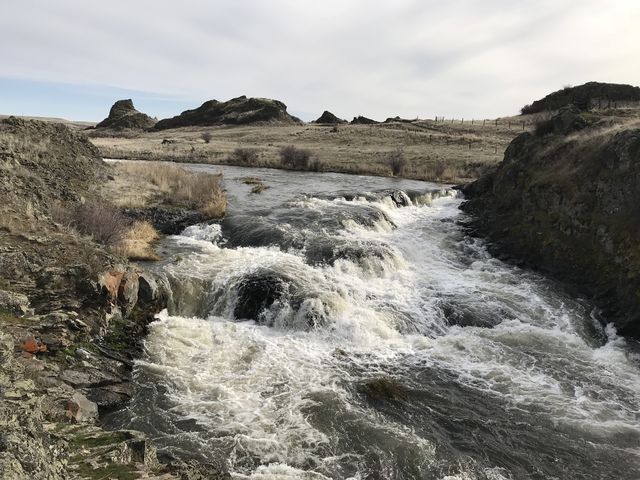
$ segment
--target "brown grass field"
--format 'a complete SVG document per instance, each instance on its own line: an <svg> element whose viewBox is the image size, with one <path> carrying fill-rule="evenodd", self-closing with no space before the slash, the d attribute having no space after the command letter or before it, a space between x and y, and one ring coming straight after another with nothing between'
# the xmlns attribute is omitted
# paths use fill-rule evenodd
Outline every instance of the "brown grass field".
<svg viewBox="0 0 640 480"><path fill-rule="evenodd" d="M475 178L486 168L494 165L501 160L506 147L515 136L523 131L532 130L537 119L533 116L521 116L496 120L452 121L417 120L410 122L397 122L372 125L343 125L336 127L312 124L192 127L154 132L89 132L92 142L98 147L105 158L122 159L153 160L282 168L280 152L283 147L291 145L310 152L314 163L308 169L337 172L392 176L389 158L400 149L406 163L400 177L455 183L468 181Z"/></svg>

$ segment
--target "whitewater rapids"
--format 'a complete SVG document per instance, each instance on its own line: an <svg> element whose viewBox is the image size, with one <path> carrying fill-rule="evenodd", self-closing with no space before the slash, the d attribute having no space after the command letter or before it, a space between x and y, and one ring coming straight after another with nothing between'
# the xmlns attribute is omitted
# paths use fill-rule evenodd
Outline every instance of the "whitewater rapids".
<svg viewBox="0 0 640 480"><path fill-rule="evenodd" d="M162 244L166 260L156 267L172 290L170 306L151 326L144 357L135 368L136 393L128 408L111 416L113 425L147 431L166 456L220 465L235 479L640 479L640 363L638 353L611 328L602 328L598 312L586 301L572 297L552 281L489 256L483 242L465 235L458 193L450 188L422 182L355 176L234 168L225 168L225 181L232 205L228 217L219 224L193 226ZM269 188L256 196L239 179L244 176L260 177Z"/></svg>

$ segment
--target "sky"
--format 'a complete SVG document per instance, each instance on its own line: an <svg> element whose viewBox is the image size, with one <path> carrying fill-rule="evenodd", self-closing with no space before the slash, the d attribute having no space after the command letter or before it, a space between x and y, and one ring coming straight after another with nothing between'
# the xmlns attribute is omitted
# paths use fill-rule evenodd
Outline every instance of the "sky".
<svg viewBox="0 0 640 480"><path fill-rule="evenodd" d="M171 117L211 99L225 100L242 95L272 98L285 102L289 112L305 120L314 120L326 109L347 120L359 114L379 120L398 115L407 118L441 116L459 118L494 118L518 113L520 107L557 89L593 80L640 85L640 0L305 0L110 0L106 3L81 0L0 0L0 114L43 116L92 121L105 118L113 101L131 97L138 109L158 118Z"/></svg>

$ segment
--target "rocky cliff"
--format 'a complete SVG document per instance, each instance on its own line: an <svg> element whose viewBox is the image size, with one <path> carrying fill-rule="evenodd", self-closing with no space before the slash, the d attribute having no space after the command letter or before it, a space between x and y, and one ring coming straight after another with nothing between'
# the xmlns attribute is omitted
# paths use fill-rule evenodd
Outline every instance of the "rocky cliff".
<svg viewBox="0 0 640 480"><path fill-rule="evenodd" d="M155 125L156 120L145 114L136 110L131 99L116 101L110 110L108 117L96 125L96 129L111 129L115 130L134 129L149 129Z"/></svg>
<svg viewBox="0 0 640 480"><path fill-rule="evenodd" d="M262 98L249 98L243 96L224 102L220 102L216 100L209 100L196 109L184 111L179 115L172 118L160 120L155 126L156 130L193 126L236 125L259 123L278 123L289 124L300 123L300 120L288 113L286 105L280 101Z"/></svg>
<svg viewBox="0 0 640 480"><path fill-rule="evenodd" d="M640 234L640 125L638 120L621 122L614 119L585 118L574 108L566 108L555 117L538 127L535 134L524 133L515 138L505 152L504 159L497 169L463 188L467 201L461 208L471 215L470 227L472 231L487 238L494 250L549 273L579 288L602 308L601 319L604 323L613 322L621 334L640 338L640 252L638 241Z"/></svg>

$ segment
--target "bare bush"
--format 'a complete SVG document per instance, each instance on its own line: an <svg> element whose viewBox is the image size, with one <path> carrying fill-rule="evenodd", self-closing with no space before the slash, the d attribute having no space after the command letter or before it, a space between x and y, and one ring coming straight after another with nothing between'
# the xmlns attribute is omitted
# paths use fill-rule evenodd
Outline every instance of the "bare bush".
<svg viewBox="0 0 640 480"><path fill-rule="evenodd" d="M238 165L254 165L258 162L259 158L259 153L258 149L242 147L238 147L230 154L229 158L229 162Z"/></svg>
<svg viewBox="0 0 640 480"><path fill-rule="evenodd" d="M91 236L97 242L110 247L115 247L122 241L131 225L131 221L112 205L103 201L91 200L84 203L79 203L68 208L58 204L50 207L50 213L55 221L73 229L82 234Z"/></svg>
<svg viewBox="0 0 640 480"><path fill-rule="evenodd" d="M322 161L317 158L313 158L309 160L308 165L308 170L314 172L322 172L324 169L324 165Z"/></svg>
<svg viewBox="0 0 640 480"><path fill-rule="evenodd" d="M446 166L444 162L441 160L437 160L433 168L433 174L435 178L436 179L441 180L446 170Z"/></svg>
<svg viewBox="0 0 640 480"><path fill-rule="evenodd" d="M386 163L390 168L393 175L396 176L401 175L404 171L406 167L406 160L402 148L398 148L387 153L386 159Z"/></svg>
<svg viewBox="0 0 640 480"><path fill-rule="evenodd" d="M201 135L201 139L207 144L209 144L213 137L211 133L209 132L203 132Z"/></svg>
<svg viewBox="0 0 640 480"><path fill-rule="evenodd" d="M305 149L300 149L292 145L291 145L280 148L280 162L285 167L295 169L306 169L309 164L311 156L311 152Z"/></svg>

